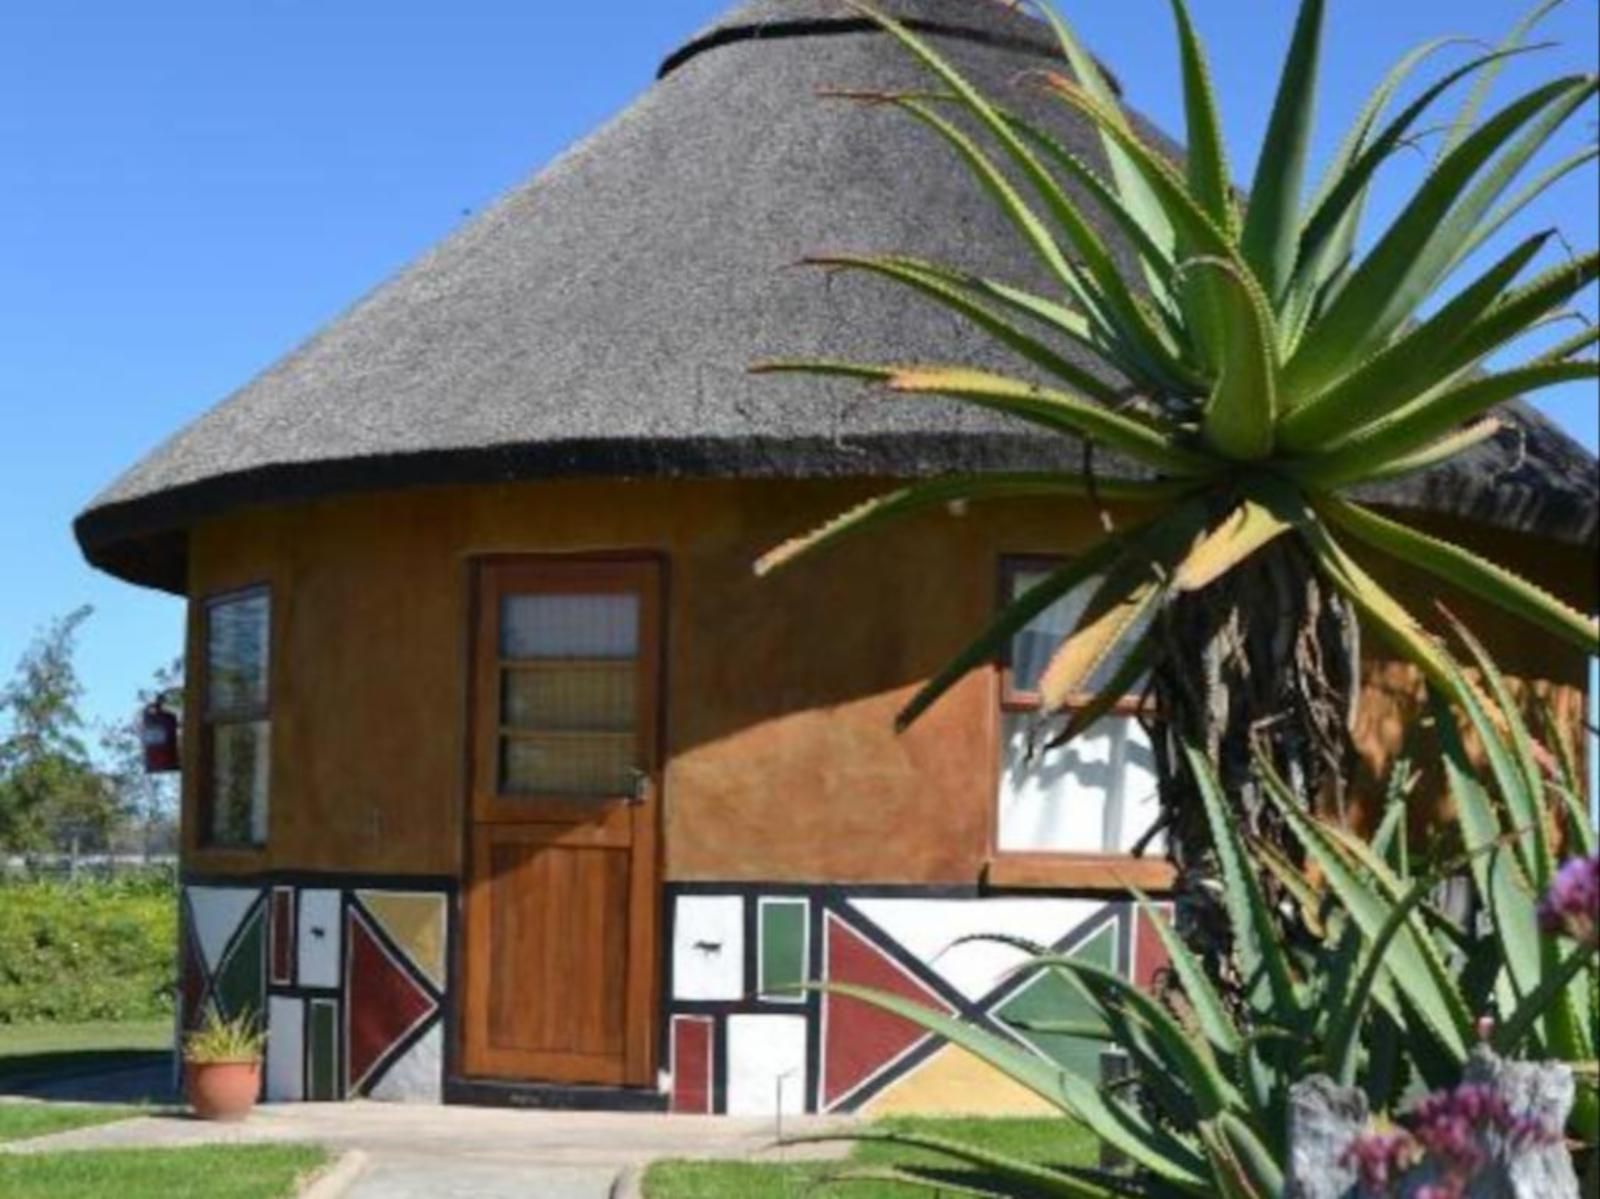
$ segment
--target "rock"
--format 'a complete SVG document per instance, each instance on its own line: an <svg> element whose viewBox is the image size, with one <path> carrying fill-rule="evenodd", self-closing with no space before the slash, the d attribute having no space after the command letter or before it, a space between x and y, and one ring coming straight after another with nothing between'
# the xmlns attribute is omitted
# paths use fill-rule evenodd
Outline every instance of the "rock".
<svg viewBox="0 0 1600 1199"><path fill-rule="evenodd" d="M1341 1088L1324 1076L1312 1076L1291 1088L1288 1168L1284 1199L1367 1199L1358 1188L1356 1171L1342 1162L1347 1146L1368 1124L1366 1096L1357 1088ZM1488 1131L1482 1138L1490 1160L1467 1190L1467 1199L1578 1199L1581 1193L1570 1155L1562 1142L1514 1145L1496 1131ZM1490 1085L1514 1114L1535 1116L1546 1128L1563 1129L1574 1099L1574 1080L1566 1064L1504 1061L1482 1046L1472 1051L1462 1081ZM1408 1173L1392 1193L1398 1199L1411 1199L1436 1176L1427 1166Z"/></svg>
<svg viewBox="0 0 1600 1199"><path fill-rule="evenodd" d="M1368 1125L1369 1113L1365 1094L1357 1088L1341 1088L1325 1076L1317 1075L1303 1080L1291 1087L1288 1148L1290 1158L1285 1199L1338 1199L1355 1194L1357 1171L1341 1161L1348 1144Z"/></svg>

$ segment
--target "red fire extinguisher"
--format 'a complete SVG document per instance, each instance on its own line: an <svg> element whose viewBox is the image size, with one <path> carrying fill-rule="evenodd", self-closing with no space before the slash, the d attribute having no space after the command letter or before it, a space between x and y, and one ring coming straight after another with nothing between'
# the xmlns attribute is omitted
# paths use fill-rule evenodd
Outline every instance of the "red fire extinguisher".
<svg viewBox="0 0 1600 1199"><path fill-rule="evenodd" d="M177 716L164 707L162 699L158 697L143 709L141 729L145 771L150 774L175 772L180 769Z"/></svg>

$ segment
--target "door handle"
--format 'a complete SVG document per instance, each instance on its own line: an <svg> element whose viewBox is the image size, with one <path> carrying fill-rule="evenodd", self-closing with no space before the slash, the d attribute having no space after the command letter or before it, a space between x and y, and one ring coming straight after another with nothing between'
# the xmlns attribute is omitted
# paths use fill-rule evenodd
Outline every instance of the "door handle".
<svg viewBox="0 0 1600 1199"><path fill-rule="evenodd" d="M627 801L630 806L641 806L647 801L651 780L650 774L646 771L638 768L634 768L630 771L632 782L632 789Z"/></svg>

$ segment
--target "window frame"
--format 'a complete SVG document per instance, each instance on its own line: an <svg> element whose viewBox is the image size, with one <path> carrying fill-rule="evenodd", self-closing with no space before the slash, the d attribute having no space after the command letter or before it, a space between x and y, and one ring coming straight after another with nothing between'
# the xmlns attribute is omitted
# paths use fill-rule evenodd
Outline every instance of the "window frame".
<svg viewBox="0 0 1600 1199"><path fill-rule="evenodd" d="M1002 611L1012 600L1015 580L1019 574L1038 571L1051 572L1072 561L1072 555L1016 554L1001 554L999 558L997 611ZM1038 692L1022 690L1015 685L1012 657L1013 636L1007 639L999 655L1000 703L1002 711L1009 713L1036 711L1042 705ZM1130 692L1115 703L1106 715L1136 715L1146 708L1143 695ZM1087 707L1095 695L1089 692L1073 693L1063 706L1065 710L1075 711Z"/></svg>
<svg viewBox="0 0 1600 1199"><path fill-rule="evenodd" d="M266 849L271 836L235 841L217 839L215 827L216 798L214 771L215 759L214 730L220 726L257 723L266 724L268 760L264 823L270 831L273 756L272 717L276 671L274 662L276 639L274 625L275 604L271 585L265 581L207 594L199 600L198 641L198 703L195 714L198 731L197 764L197 826L195 843L200 850L218 853L260 853ZM231 709L219 716L212 707L211 635L215 609L259 597L267 600L264 652L265 685L260 705Z"/></svg>
<svg viewBox="0 0 1600 1199"><path fill-rule="evenodd" d="M1171 891L1176 871L1163 855L1137 857L1123 852L1000 848L1000 787L1005 757L1004 716L1040 710L1040 695L1015 687L1012 658L1012 638L1008 638L994 660L995 717L992 721L991 795L988 810L989 845L981 880L983 887L1004 890L1039 890L1126 894L1131 886L1152 894ZM1002 551L998 558L996 574L996 612L1011 602L1016 576L1024 572L1053 571L1070 562L1073 555ZM1118 700L1104 715L1134 718L1151 713L1154 704L1143 693L1132 693ZM1072 695L1063 709L1080 710L1094 698L1090 692Z"/></svg>

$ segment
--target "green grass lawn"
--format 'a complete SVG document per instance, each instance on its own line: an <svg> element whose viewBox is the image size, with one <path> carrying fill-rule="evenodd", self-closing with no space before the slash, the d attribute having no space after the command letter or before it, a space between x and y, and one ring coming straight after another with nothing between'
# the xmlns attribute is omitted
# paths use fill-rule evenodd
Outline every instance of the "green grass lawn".
<svg viewBox="0 0 1600 1199"><path fill-rule="evenodd" d="M805 1199L831 1176L856 1168L914 1167L937 1172L954 1184L983 1185L985 1177L931 1153L880 1144L857 1144L845 1161L776 1163L669 1161L650 1165L644 1179L645 1199ZM1095 1166L1098 1152L1097 1142L1086 1130L1064 1119L926 1119L898 1118L881 1122L877 1127L914 1131L978 1145L988 1150L1052 1165ZM892 1182L862 1182L838 1186L837 1193L852 1199L905 1199L928 1191Z"/></svg>
<svg viewBox="0 0 1600 1199"><path fill-rule="evenodd" d="M317 1147L273 1145L75 1152L23 1156L0 1154L0 1194L9 1199L84 1199L91 1196L114 1196L118 1199L287 1199L296 1193L299 1181L325 1163L328 1155Z"/></svg>
<svg viewBox="0 0 1600 1199"><path fill-rule="evenodd" d="M26 1102L0 1102L0 1143L23 1140L78 1128L113 1122L142 1113L140 1108L109 1105L84 1105Z"/></svg>
<svg viewBox="0 0 1600 1199"><path fill-rule="evenodd" d="M162 1020L124 1023L102 1022L79 1024L0 1024L0 1080L79 1072L83 1070L136 1064L153 1059L157 1054L171 1051L173 1022L168 1018Z"/></svg>

